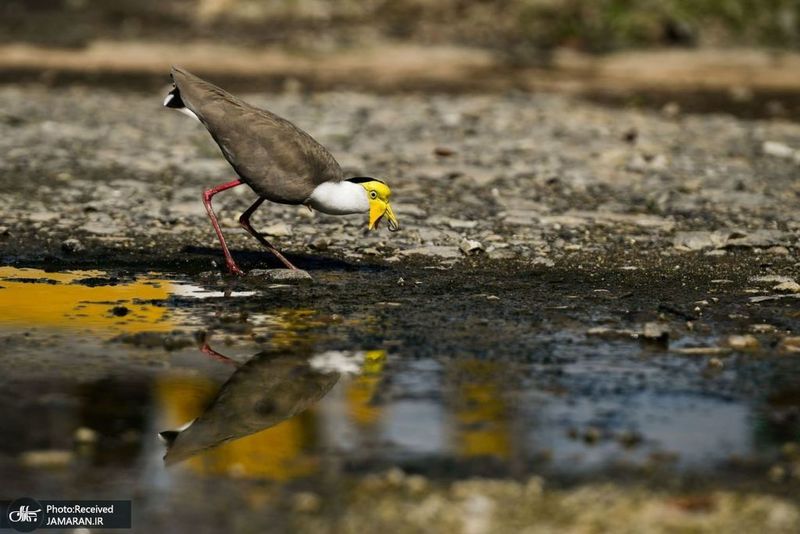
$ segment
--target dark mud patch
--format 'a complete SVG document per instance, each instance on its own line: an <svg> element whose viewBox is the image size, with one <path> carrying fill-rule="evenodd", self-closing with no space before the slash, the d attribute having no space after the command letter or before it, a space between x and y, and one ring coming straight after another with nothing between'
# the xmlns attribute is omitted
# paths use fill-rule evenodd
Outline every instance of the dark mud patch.
<svg viewBox="0 0 800 534"><path fill-rule="evenodd" d="M93 277L81 278L72 282L72 283L92 287L104 286L111 285L115 285L121 282L121 278L114 276L110 277Z"/></svg>
<svg viewBox="0 0 800 534"><path fill-rule="evenodd" d="M45 278L35 278L15 277L3 278L7 282L11 282L31 284L36 284L41 283L45 284L56 285L60 283L59 281Z"/></svg>

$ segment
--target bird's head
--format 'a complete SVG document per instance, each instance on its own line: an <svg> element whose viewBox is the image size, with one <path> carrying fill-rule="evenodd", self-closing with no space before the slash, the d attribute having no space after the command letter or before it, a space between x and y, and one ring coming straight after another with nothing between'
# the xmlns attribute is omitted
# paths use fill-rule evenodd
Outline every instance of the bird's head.
<svg viewBox="0 0 800 534"><path fill-rule="evenodd" d="M349 179L349 181L360 185L364 188L369 204L369 229L374 229L381 219L386 216L388 223L388 229L395 232L401 228L393 212L389 202L391 194L391 190L385 182L371 177L359 177Z"/></svg>

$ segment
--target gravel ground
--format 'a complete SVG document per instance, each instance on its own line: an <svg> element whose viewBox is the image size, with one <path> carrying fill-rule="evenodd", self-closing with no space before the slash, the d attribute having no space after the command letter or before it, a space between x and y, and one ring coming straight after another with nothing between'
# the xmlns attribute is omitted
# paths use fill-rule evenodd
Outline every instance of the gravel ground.
<svg viewBox="0 0 800 534"><path fill-rule="evenodd" d="M316 249L357 261L367 258L392 262L412 253L451 263L464 255L459 248L465 238L479 242L463 246L487 252L487 257L545 264L583 256L599 262L620 263L684 257L687 249L717 256L734 247L758 247L771 257L791 261L799 230L797 170L800 163L800 127L792 123L740 121L723 116L666 115L608 110L549 95L380 97L345 93L329 93L310 97L295 95L250 96L251 101L295 121L332 150L348 174L382 177L393 186L395 205L405 231L395 236L382 232L364 235L361 217L336 218L310 214L304 207L264 206L254 220L292 254ZM4 253L10 260L60 257L85 248L89 257L142 255L155 263L178 256L188 246L217 246L199 201L200 191L234 176L201 126L160 107L159 95L131 95L82 90L48 91L35 87L5 88L0 93L2 104L0 182ZM214 200L236 248L255 248L251 239L236 227L235 220L254 195L241 187Z"/></svg>

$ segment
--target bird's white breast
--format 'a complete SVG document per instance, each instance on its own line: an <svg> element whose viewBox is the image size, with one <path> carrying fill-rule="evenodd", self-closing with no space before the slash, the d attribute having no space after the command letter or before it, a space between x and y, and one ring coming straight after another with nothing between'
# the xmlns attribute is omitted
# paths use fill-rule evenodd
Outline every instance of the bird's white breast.
<svg viewBox="0 0 800 534"><path fill-rule="evenodd" d="M312 208L327 214L338 215L361 213L369 211L369 202L366 191L361 185L346 181L339 182L325 182L316 187L307 202Z"/></svg>

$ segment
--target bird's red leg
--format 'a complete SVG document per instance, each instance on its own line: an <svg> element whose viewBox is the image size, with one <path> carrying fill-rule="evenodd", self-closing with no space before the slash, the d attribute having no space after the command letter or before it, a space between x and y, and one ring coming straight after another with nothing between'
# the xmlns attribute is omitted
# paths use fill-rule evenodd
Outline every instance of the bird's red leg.
<svg viewBox="0 0 800 534"><path fill-rule="evenodd" d="M238 363L230 358L225 356L211 348L207 342L205 342L200 350L207 355L212 358L221 362L238 367Z"/></svg>
<svg viewBox="0 0 800 534"><path fill-rule="evenodd" d="M249 218L255 210L263 203L265 199L264 197L260 197L240 216L239 221L240 225L252 235L284 264L287 268L297 270L297 268L290 262L270 243L264 238L262 234L254 229L250 224Z"/></svg>
<svg viewBox="0 0 800 534"><path fill-rule="evenodd" d="M241 180L236 180L222 184L203 192L203 200L206 210L220 241L225 257L228 269L231 273L239 275L245 274L235 263L231 255L224 238L211 204L211 200L214 195L220 192L237 186L243 183Z"/></svg>

